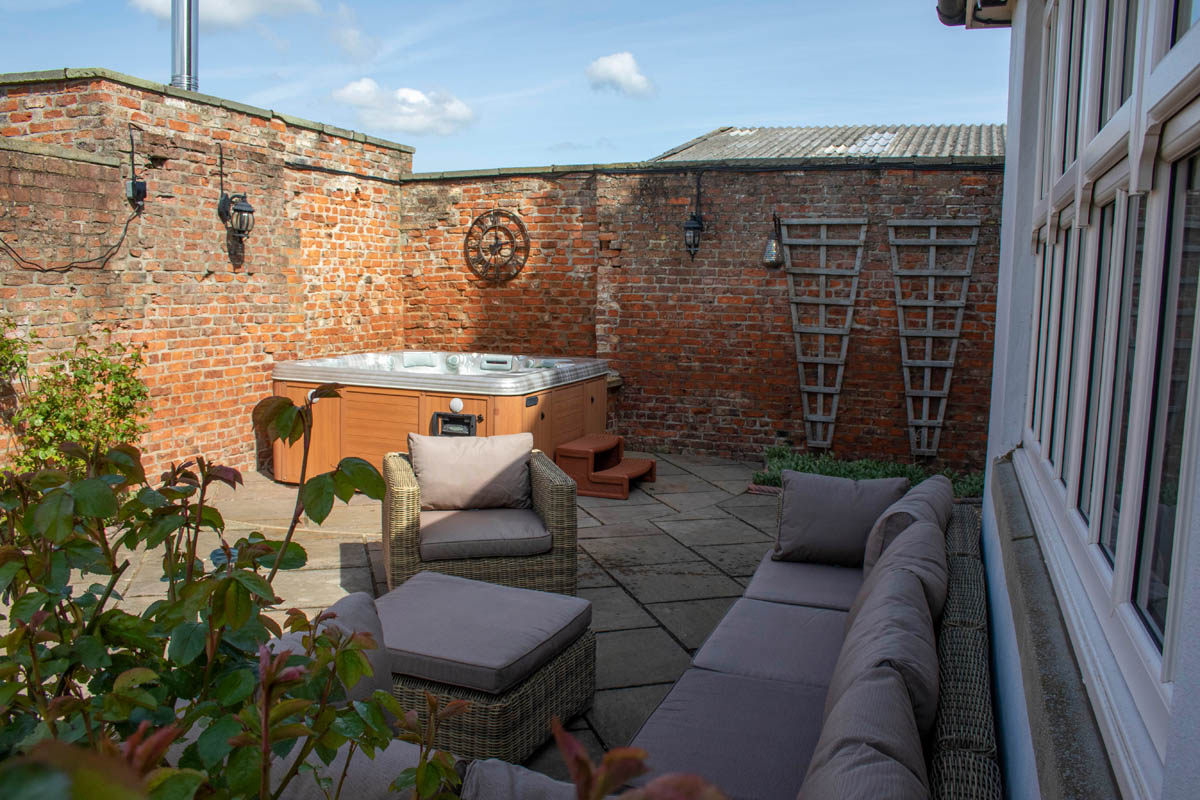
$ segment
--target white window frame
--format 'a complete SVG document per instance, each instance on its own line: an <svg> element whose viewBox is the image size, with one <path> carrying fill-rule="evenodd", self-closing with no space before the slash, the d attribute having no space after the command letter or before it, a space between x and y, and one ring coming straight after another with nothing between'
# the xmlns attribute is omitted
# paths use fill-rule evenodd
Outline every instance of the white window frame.
<svg viewBox="0 0 1200 800"><path fill-rule="evenodd" d="M1153 393L1161 356L1157 350L1166 255L1179 253L1167 243L1172 170L1200 146L1200 24L1170 47L1172 1L1140 0L1134 49L1122 57L1134 59L1132 94L1099 126L1104 2L1089 1L1078 79L1079 142L1074 163L1060 171L1065 144L1065 60L1072 57L1062 13L1075 7L1050 0L1043 13L1042 67L1056 70L1054 79L1039 74L1038 185L1033 224L1049 254L1035 253L1034 324L1040 327L1031 338L1023 441L1013 460L1118 781L1130 797L1157 797L1161 787L1179 644L1177 640L1191 522L1197 501L1194 488L1200 480L1200 313L1196 314L1167 613L1161 651L1147 630L1132 600L1149 446ZM1123 391L1123 375L1116 374L1122 282L1126 273L1128 184L1144 192L1145 224L1132 383L1123 475L1117 477L1124 490L1113 564L1109 564L1099 545L1109 447L1116 393ZM1083 436L1091 370L1102 369L1096 417L1089 523L1076 508L1081 482ZM1115 202L1106 308L1093 308L1094 298L1078 303L1078 297L1095 298L1100 226L1090 223L1108 202ZM1062 325L1074 326L1070 374L1065 374L1053 344ZM1092 360L1092 329L1101 313L1106 323L1101 355ZM1067 220L1076 227L1069 253L1061 253L1060 225ZM1119 97L1123 60L1115 61L1107 90ZM1117 2L1114 42L1122 40L1126 2ZM1043 294L1044 271L1050 272L1051 292ZM1054 393L1054 380L1067 381L1068 390ZM1050 312L1042 331L1043 296ZM1056 42L1054 63L1049 65L1050 41ZM1051 423L1055 463L1049 462ZM1063 294L1077 301L1063 308ZM1053 83L1053 104L1044 96Z"/></svg>

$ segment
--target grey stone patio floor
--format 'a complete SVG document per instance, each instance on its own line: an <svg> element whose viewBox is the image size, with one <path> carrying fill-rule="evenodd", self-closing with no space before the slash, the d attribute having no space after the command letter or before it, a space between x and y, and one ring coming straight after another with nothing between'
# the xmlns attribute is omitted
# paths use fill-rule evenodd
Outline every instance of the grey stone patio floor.
<svg viewBox="0 0 1200 800"><path fill-rule="evenodd" d="M690 661L691 657L737 597L772 541L776 505L774 496L745 493L756 464L699 456L630 453L658 459L658 480L633 490L626 501L579 497L579 595L593 602L593 628L597 635L597 690L592 708L567 725L596 758L607 748L626 745ZM286 608L323 609L348 592L371 591L378 596L387 590L382 561L380 503L359 495L348 504L338 503L324 524L318 527L305 520L295 538L309 553L305 568L279 574L274 585ZM227 538L231 541L254 530L281 537L286 530L295 500L295 487L278 484L258 474L247 474L246 485L237 491L222 490L212 498L227 522ZM146 558L120 586L126 608L139 611L161 594L159 562ZM531 757L525 765L565 780L565 768L552 741Z"/></svg>

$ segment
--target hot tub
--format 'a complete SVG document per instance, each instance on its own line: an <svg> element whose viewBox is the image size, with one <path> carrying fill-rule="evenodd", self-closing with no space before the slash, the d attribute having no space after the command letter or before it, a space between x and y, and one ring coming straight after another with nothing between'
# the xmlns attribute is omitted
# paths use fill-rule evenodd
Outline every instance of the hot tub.
<svg viewBox="0 0 1200 800"><path fill-rule="evenodd" d="M314 427L308 475L332 469L342 457L361 457L381 468L384 453L405 450L408 433L434 433L447 414L470 415L477 436L532 432L535 447L552 455L556 446L586 434L604 432L607 409L607 362L601 359L478 353L456 353L433 351L400 351L383 353L369 353L277 363L272 374L274 393L300 402L319 384L333 382L344 384L339 398L322 399L314 404ZM297 482L300 476L300 447L275 443L275 480Z"/></svg>

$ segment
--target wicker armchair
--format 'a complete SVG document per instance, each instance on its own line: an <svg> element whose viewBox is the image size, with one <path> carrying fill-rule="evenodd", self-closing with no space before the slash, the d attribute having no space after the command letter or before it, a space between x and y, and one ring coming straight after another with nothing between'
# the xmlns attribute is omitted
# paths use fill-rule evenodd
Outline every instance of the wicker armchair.
<svg viewBox="0 0 1200 800"><path fill-rule="evenodd" d="M487 557L423 561L419 551L421 502L418 482L406 454L390 453L385 456L383 472L386 488L383 504L383 548L389 588L393 588L418 572L428 570L504 585L572 595L576 593L577 545L576 484L541 451L533 449L529 463L532 507L551 535L552 545L550 551L537 555L510 557Z"/></svg>

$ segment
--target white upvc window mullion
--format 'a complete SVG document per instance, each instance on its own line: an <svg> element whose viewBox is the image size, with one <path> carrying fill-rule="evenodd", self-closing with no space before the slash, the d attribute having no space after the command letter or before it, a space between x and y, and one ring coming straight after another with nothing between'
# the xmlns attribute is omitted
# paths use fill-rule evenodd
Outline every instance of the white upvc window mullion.
<svg viewBox="0 0 1200 800"><path fill-rule="evenodd" d="M1081 231L1078 237L1072 318L1074 334L1071 362L1069 413L1070 425L1064 425L1063 468L1060 472L1065 486L1069 505L1075 506L1079 494L1085 443L1083 439L1088 413L1089 388L1093 369L1091 347L1094 318L1093 299L1095 295L1095 284L1101 269L1098 259L1100 251L1100 236L1104 232L1099 215L1093 215L1094 224Z"/></svg>

